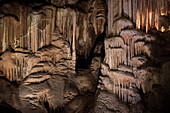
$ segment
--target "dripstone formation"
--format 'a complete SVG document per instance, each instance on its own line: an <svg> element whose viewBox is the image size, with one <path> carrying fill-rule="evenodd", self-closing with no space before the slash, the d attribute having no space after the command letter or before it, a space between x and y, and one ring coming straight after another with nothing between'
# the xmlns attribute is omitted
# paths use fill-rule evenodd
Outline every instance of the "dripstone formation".
<svg viewBox="0 0 170 113"><path fill-rule="evenodd" d="M152 0L120 0L34 0L13 0L0 0L0 112L5 113L96 113L168 113L170 102L170 44L170 10L169 8L170 4L169 0L156 1L155 7Z"/></svg>

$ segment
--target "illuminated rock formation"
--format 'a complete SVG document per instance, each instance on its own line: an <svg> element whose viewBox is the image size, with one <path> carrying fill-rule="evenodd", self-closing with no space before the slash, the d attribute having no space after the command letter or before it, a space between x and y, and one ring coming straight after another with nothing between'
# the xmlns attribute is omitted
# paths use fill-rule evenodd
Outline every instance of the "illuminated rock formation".
<svg viewBox="0 0 170 113"><path fill-rule="evenodd" d="M6 113L11 110L11 112L34 113L116 113L165 113L169 110L170 98L170 53L170 40L169 36L170 21L169 0L33 0L0 0L0 112Z"/></svg>

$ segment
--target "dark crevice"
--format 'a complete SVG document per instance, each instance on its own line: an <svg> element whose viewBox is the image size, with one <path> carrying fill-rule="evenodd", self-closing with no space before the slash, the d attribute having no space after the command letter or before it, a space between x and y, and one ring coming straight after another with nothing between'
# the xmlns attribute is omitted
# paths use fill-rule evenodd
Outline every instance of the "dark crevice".
<svg viewBox="0 0 170 113"><path fill-rule="evenodd" d="M22 112L14 108L10 105L3 101L0 103L0 113L22 113Z"/></svg>
<svg viewBox="0 0 170 113"><path fill-rule="evenodd" d="M53 109L50 108L48 101L44 101L44 106L48 112L49 113L54 113Z"/></svg>
<svg viewBox="0 0 170 113"><path fill-rule="evenodd" d="M87 59L77 59L76 62L76 70L81 69L88 69L88 63Z"/></svg>
<svg viewBox="0 0 170 113"><path fill-rule="evenodd" d="M86 62L86 67L90 67L88 66L90 65L92 60L96 54L94 52L95 49L97 44L100 42L102 42L102 47L104 44L105 31L97 37L95 41L94 45L91 50L90 54ZM101 52L102 51L101 55L102 57L104 52L102 49ZM98 56L99 56L99 55L98 54Z"/></svg>
<svg viewBox="0 0 170 113"><path fill-rule="evenodd" d="M85 58L83 59L77 59L76 62L76 70L81 69L88 69L90 64L91 64L91 62L95 55L96 56L102 56L100 57L104 58L104 53L103 49L104 51L103 45L104 47L104 42L105 32L104 32L98 36L95 41L94 45L91 49L91 51L89 56L86 60ZM102 42L102 51L101 49L102 53L100 54L98 54L94 53L94 51L96 47L97 44L99 44L99 42Z"/></svg>

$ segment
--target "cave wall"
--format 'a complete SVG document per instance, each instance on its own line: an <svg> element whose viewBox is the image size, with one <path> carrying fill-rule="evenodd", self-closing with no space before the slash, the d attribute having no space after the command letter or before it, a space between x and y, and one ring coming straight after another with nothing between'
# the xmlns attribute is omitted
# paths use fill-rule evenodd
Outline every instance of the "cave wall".
<svg viewBox="0 0 170 113"><path fill-rule="evenodd" d="M158 112L156 113L165 112L169 112L168 108L169 100L169 85L164 80L169 80L169 66L167 66L169 61L169 50L167 50L169 41L169 31L164 32L159 30L162 24L161 21L162 16L169 18L168 7L169 3L168 1L158 1L146 0L142 1L138 0L107 0L108 9L107 22L108 26L107 27L106 36L104 40L104 46L105 54L103 62L101 64L101 75L99 75L99 82L98 87L100 90L98 95L97 104L94 108L95 111L99 112L102 107L105 112L119 112L123 113L132 112L138 113L145 112ZM157 19L150 18L147 16L151 15L147 12L153 9L152 15ZM160 14L163 9L168 14L164 15ZM169 26L170 22L164 19L166 25L164 26ZM156 6L151 2L157 2ZM154 6L149 8L149 5ZM102 97L107 95L107 98ZM166 92L164 88L168 90ZM168 27L165 28L168 29Z"/></svg>
<svg viewBox="0 0 170 113"><path fill-rule="evenodd" d="M8 108L11 112L36 113L114 113L156 113L165 113L169 111L168 108L170 98L170 86L169 82L170 78L170 55L169 21L170 15L169 7L170 5L170 0L156 0L156 6L153 0L44 0L26 1L18 0L14 1L8 0L0 0L0 82L0 109L5 113ZM164 26L165 30L160 29Z"/></svg>
<svg viewBox="0 0 170 113"><path fill-rule="evenodd" d="M76 0L68 1L10 1L1 1L0 16L0 41L1 39L0 48L1 57L0 62L0 76L3 81L1 84L2 91L0 101L6 103L20 111L25 113L36 112L34 113L59 112L82 112L89 111L89 109L85 109L86 106L92 104L94 99L94 95L85 94L88 92L94 92L97 81L97 77L93 75L91 77L89 71L76 69L76 61L79 59L88 59L91 53L91 49L94 48L96 38L104 32L104 25L106 21L105 16L106 16L105 5L104 1L98 0L80 1ZM77 110L78 102L82 104ZM7 82L11 88L6 87ZM13 84L17 84L17 86L13 88ZM89 102L84 98L90 98ZM0 107L4 110L3 106ZM9 94L7 93L9 89Z"/></svg>

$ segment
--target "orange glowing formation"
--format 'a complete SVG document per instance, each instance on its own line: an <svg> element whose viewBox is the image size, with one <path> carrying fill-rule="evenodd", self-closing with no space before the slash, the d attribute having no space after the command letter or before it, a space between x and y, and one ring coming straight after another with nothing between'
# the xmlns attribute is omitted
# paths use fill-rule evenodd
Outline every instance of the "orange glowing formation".
<svg viewBox="0 0 170 113"><path fill-rule="evenodd" d="M140 12L138 8L137 13L136 27L138 29L140 29Z"/></svg>
<svg viewBox="0 0 170 113"><path fill-rule="evenodd" d="M165 27L163 25L161 28L161 32L165 32Z"/></svg>
<svg viewBox="0 0 170 113"><path fill-rule="evenodd" d="M149 19L150 27L152 27L152 12L149 12Z"/></svg>

